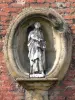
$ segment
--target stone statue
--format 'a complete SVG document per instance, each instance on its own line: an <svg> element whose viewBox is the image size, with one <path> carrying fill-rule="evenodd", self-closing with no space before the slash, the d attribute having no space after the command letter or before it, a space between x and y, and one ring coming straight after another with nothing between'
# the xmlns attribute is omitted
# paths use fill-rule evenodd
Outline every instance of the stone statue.
<svg viewBox="0 0 75 100"><path fill-rule="evenodd" d="M29 52L28 55L28 57L30 61L30 77L44 77L45 75L44 70L45 72L45 54L46 42L44 40L43 34L41 30L40 31L41 24L38 22L37 21L34 25L34 29L33 30L29 32L28 39L28 46L27 44Z"/></svg>

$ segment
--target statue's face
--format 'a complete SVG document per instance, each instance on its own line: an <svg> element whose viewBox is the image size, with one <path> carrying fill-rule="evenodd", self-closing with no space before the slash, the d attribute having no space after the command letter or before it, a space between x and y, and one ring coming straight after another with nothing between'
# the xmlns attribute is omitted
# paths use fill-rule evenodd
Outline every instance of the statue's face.
<svg viewBox="0 0 75 100"><path fill-rule="evenodd" d="M37 27L37 29L41 27L40 23L38 22L37 21L34 25L36 29Z"/></svg>

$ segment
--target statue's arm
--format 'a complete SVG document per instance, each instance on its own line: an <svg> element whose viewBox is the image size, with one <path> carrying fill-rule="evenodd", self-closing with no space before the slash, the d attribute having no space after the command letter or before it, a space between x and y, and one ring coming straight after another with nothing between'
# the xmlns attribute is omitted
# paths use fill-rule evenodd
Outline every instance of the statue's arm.
<svg viewBox="0 0 75 100"><path fill-rule="evenodd" d="M30 39L30 35L29 33L28 40L29 42Z"/></svg>

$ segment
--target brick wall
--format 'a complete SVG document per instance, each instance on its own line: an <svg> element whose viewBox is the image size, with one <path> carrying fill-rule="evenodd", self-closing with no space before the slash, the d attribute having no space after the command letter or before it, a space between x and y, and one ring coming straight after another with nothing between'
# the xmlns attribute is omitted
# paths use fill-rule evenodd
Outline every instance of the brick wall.
<svg viewBox="0 0 75 100"><path fill-rule="evenodd" d="M24 89L17 84L14 79L10 76L6 67L6 64L4 58L3 50L4 38L6 34L6 29L8 28L9 24L13 17L14 19L18 14L19 13L21 12L23 8L30 7L30 6L34 7L38 6L43 7L47 7L54 8L57 12L63 16L63 17L69 24L72 30L73 38L73 49L72 60L68 71L65 77L62 81L57 84L52 87L54 88L51 88L49 92L49 96L50 100L75 100L75 64L74 66L75 62L75 52L74 54L75 50L75 0L0 0L0 100L24 100L24 95L25 97L24 90Z"/></svg>

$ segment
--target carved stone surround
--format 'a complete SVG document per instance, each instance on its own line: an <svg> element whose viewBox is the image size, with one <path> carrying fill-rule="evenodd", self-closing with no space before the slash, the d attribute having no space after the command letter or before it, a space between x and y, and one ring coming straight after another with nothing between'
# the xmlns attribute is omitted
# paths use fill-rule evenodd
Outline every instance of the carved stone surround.
<svg viewBox="0 0 75 100"><path fill-rule="evenodd" d="M23 10L15 19L14 18L10 24L6 37L5 41L4 52L7 65L9 71L12 76L27 89L40 89L40 88L45 90L49 89L50 85L52 85L53 82L60 80L63 78L67 71L71 60L72 46L72 41L71 32L67 24L63 18L56 12L53 9L49 8L30 8L32 7L24 9ZM47 59L46 66L47 70L46 71L46 76L43 78L30 78L29 75L29 61L27 56L28 50L26 44L27 46L27 29L30 25L34 23L35 21L39 21L41 24L44 30L44 36L46 40L47 44L46 55L46 61ZM38 81L38 85L37 83Z"/></svg>

